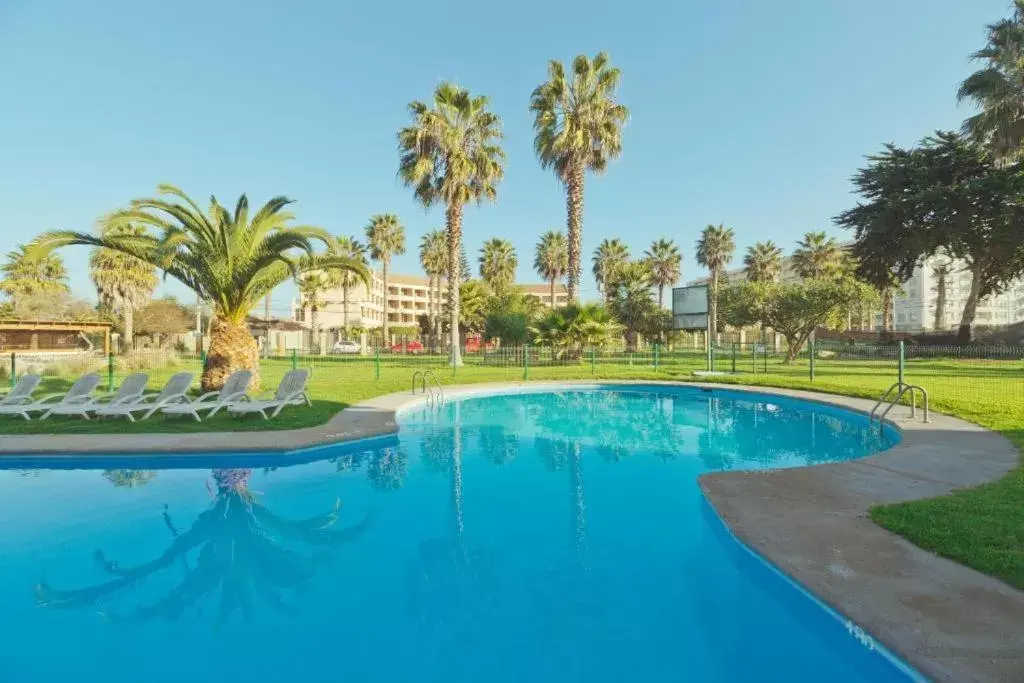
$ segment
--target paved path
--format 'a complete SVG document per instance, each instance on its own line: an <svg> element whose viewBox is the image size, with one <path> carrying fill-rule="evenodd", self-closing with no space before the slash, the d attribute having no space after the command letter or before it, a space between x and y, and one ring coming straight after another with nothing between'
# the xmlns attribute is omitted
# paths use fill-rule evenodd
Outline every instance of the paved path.
<svg viewBox="0 0 1024 683"><path fill-rule="evenodd" d="M699 482L704 493L738 538L932 679L957 683L1024 682L1024 594L997 580L923 550L878 527L867 518L867 510L874 504L930 497L995 480L1017 465L1019 456L1013 445L998 434L948 416L934 415L932 424L899 420L904 439L891 450L856 461L766 472L731 472L704 475ZM288 431L238 433L41 436L0 437L0 455L35 455L246 452L285 451L397 432L396 413L424 400L401 392L379 397L346 409L320 427ZM871 409L871 401L799 391L754 387L687 384L728 390L778 394L828 403L864 412ZM449 396L583 384L579 382L485 383L445 389Z"/></svg>

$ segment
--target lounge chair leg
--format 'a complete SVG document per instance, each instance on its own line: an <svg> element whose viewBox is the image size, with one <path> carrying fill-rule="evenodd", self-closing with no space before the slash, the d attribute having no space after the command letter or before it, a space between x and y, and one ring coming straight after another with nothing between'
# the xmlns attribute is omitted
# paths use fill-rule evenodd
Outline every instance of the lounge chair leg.
<svg viewBox="0 0 1024 683"><path fill-rule="evenodd" d="M199 412L193 411L192 414L193 417L196 422L201 422L201 419L198 413Z"/></svg>

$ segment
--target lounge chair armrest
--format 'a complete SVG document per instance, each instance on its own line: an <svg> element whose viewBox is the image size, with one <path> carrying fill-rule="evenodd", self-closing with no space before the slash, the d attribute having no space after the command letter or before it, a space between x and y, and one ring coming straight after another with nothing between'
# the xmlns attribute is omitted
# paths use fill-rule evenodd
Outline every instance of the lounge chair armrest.
<svg viewBox="0 0 1024 683"><path fill-rule="evenodd" d="M59 392L45 395L39 398L36 402L40 404L49 402L55 399L59 399L65 397L67 392Z"/></svg>
<svg viewBox="0 0 1024 683"><path fill-rule="evenodd" d="M91 403L95 401L95 397L88 395L78 396L69 398L64 401L64 403L75 405L76 404Z"/></svg>
<svg viewBox="0 0 1024 683"><path fill-rule="evenodd" d="M195 403L201 403L211 398L218 397L221 392L217 391L211 391L203 394L193 401Z"/></svg>

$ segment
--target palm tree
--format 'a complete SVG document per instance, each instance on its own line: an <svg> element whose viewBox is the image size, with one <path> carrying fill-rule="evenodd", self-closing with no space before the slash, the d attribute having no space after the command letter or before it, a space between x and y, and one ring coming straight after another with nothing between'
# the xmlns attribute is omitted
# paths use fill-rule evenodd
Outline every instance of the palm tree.
<svg viewBox="0 0 1024 683"><path fill-rule="evenodd" d="M503 163L505 155L498 142L502 137L500 117L488 110L489 100L483 96L472 97L468 90L446 82L435 88L432 107L420 101L411 102L408 109L413 119L412 125L402 128L397 135L400 154L399 174L405 184L414 188L415 197L426 206L443 202L445 209L448 255L448 278L452 365L461 364L458 331L460 315L459 306L462 219L464 206L471 202L494 201L504 172Z"/></svg>
<svg viewBox="0 0 1024 683"><path fill-rule="evenodd" d="M404 254L406 250L404 227L395 214L378 214L373 216L365 229L368 243L370 256L381 264L384 296L383 336L385 345L390 345L389 332L389 318L388 314L389 284L388 272L391 259L394 255Z"/></svg>
<svg viewBox="0 0 1024 683"><path fill-rule="evenodd" d="M1007 159L1019 158L1024 132L1024 0L1015 0L1013 16L987 26L988 38L985 47L971 55L972 59L983 63L983 67L966 78L961 85L957 95L959 101L969 100L982 110L969 118L963 124L964 133L989 146L997 157Z"/></svg>
<svg viewBox="0 0 1024 683"><path fill-rule="evenodd" d="M720 275L722 271L731 260L735 249L733 229L720 225L708 225L703 231L696 245L696 261L702 266L708 269L710 273L708 291L708 317L709 343L714 340L717 333L717 313Z"/></svg>
<svg viewBox="0 0 1024 683"><path fill-rule="evenodd" d="M802 278L806 279L824 277L832 275L841 264L843 251L834 238L828 237L824 231L805 233L803 239L797 242L798 247L794 252L792 257L793 267L796 273Z"/></svg>
<svg viewBox="0 0 1024 683"><path fill-rule="evenodd" d="M351 259L366 266L367 260L367 247L354 236L337 236L333 245L333 253ZM349 330L348 305L351 288L357 285L360 281L357 273L351 270L334 271L342 290L343 298L343 326L347 337Z"/></svg>
<svg viewBox="0 0 1024 683"><path fill-rule="evenodd" d="M67 283L68 275L62 259L56 254L33 254L28 246L19 245L7 254L7 261L2 267L3 276L0 280L0 290L10 298L40 294L52 294L65 293L69 291Z"/></svg>
<svg viewBox="0 0 1024 683"><path fill-rule="evenodd" d="M663 308L663 295L665 287L674 285L681 278L681 262L682 256L678 247L672 240L663 238L653 242L650 248L645 252L644 257L651 271L650 284L657 287L658 293L658 308Z"/></svg>
<svg viewBox="0 0 1024 683"><path fill-rule="evenodd" d="M624 326L628 348L631 352L636 350L639 333L654 331L658 323L656 316L660 308L655 308L651 290L653 280L650 264L644 261L634 261L617 268L615 279L606 285L607 290L611 292L611 310L617 321Z"/></svg>
<svg viewBox="0 0 1024 683"><path fill-rule="evenodd" d="M587 170L600 174L606 170L608 162L620 155L622 147L622 129L628 117L628 109L617 102L615 97L621 76L620 71L610 65L607 54L601 51L592 60L582 54L573 60L571 79L567 79L563 64L556 60L549 61L548 80L534 90L531 97L530 110L534 115L535 151L543 167L553 169L565 186L567 197L568 269L568 296L570 301L577 301L581 270L584 178Z"/></svg>
<svg viewBox="0 0 1024 683"><path fill-rule="evenodd" d="M783 251L771 240L758 242L748 247L744 259L747 280L753 282L772 282L777 281L783 270Z"/></svg>
<svg viewBox="0 0 1024 683"><path fill-rule="evenodd" d="M421 266L429 278L428 295L428 308L430 316L432 335L436 341L439 331L439 319L438 312L440 308L441 296L441 280L447 272L448 252L445 234L444 230L435 230L425 234L421 240L419 254Z"/></svg>
<svg viewBox="0 0 1024 683"><path fill-rule="evenodd" d="M611 294L608 285L614 278L616 269L629 262L630 256L628 247L618 238L609 239L605 238L594 251L592 259L592 270L599 289L603 291L606 304L610 300Z"/></svg>
<svg viewBox="0 0 1024 683"><path fill-rule="evenodd" d="M148 229L140 235L105 232L99 235L64 231L41 234L29 249L34 257L41 257L60 247L76 244L115 250L148 263L174 277L208 301L213 309L212 336L202 375L202 388L207 391L218 389L232 372L241 368L253 371L253 383L258 387L259 371L256 344L245 318L267 293L299 272L329 268L350 270L369 283L369 273L362 263L343 256L313 253L312 240L329 244L333 238L320 228L292 225L293 214L285 210L292 200L276 196L250 217L248 198L242 194L232 213L212 196L209 210L205 214L194 200L174 186L160 185L157 192L174 199L146 198L134 200L128 209L115 212L105 219L108 226L140 225Z"/></svg>
<svg viewBox="0 0 1024 683"><path fill-rule="evenodd" d="M492 290L497 291L505 289L511 285L516 276L516 268L519 264L519 259L516 255L516 250L508 240L504 240L498 237L493 237L485 242L480 249L480 276Z"/></svg>
<svg viewBox="0 0 1024 683"><path fill-rule="evenodd" d="M536 345L551 347L553 356L558 359L565 357L580 358L585 347L604 347L618 336L622 329L621 325L614 321L604 306L597 304L579 304L571 303L563 308L550 310L530 327Z"/></svg>
<svg viewBox="0 0 1024 683"><path fill-rule="evenodd" d="M310 312L309 318L312 341L311 346L315 354L321 352L320 338L319 311L322 305L321 293L338 286L341 278L337 272L325 269L303 272L295 280L301 295L303 307L308 307Z"/></svg>
<svg viewBox="0 0 1024 683"><path fill-rule="evenodd" d="M556 281L565 276L568 266L568 249L564 232L551 230L542 235L535 248L534 268L539 275L550 283L550 307L555 308L555 297Z"/></svg>
<svg viewBox="0 0 1024 683"><path fill-rule="evenodd" d="M149 298L157 283L155 268L150 264L118 251L106 249L93 249L90 258L90 275L96 287L99 303L107 309L120 312L122 320L123 334L122 352L133 350L134 328L134 310L139 307ZM135 225L115 226L102 227L101 231L113 233L138 236L145 233L145 228Z"/></svg>

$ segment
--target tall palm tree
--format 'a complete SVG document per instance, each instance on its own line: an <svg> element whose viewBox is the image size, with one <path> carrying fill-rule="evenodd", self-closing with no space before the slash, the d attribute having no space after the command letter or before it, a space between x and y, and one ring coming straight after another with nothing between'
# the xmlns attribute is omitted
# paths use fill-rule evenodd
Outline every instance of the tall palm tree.
<svg viewBox="0 0 1024 683"><path fill-rule="evenodd" d="M302 272L295 280L301 295L303 307L308 307L310 312L309 318L312 341L311 347L314 353L321 352L320 337L319 312L323 303L321 297L322 293L339 285L342 277L335 271L328 269Z"/></svg>
<svg viewBox="0 0 1024 683"><path fill-rule="evenodd" d="M534 268L539 275L550 283L550 307L554 309L556 300L555 296L556 282L565 276L568 266L568 249L564 232L551 230L542 235L535 248Z"/></svg>
<svg viewBox="0 0 1024 683"><path fill-rule="evenodd" d="M658 308L664 308L663 295L665 287L674 285L681 278L681 262L682 256L678 247L673 240L663 238L654 241L649 249L645 252L644 257L651 271L650 283L658 288Z"/></svg>
<svg viewBox="0 0 1024 683"><path fill-rule="evenodd" d="M439 202L445 205L448 258L448 283L452 364L461 364L458 331L460 316L459 296L461 277L461 241L463 209L470 202L494 201L504 170L503 165L505 154L498 142L502 138L500 118L488 109L489 99L483 96L474 97L464 88L446 82L438 85L434 92L432 106L418 101L411 102L408 108L414 122L397 133L400 156L399 175L406 185L414 188L415 197L427 207Z"/></svg>
<svg viewBox="0 0 1024 683"><path fill-rule="evenodd" d="M721 224L717 226L708 225L703 231L696 245L696 261L702 266L708 269L710 273L708 290L709 342L713 341L717 333L717 315L719 288L721 273L731 260L735 249L734 236L734 230Z"/></svg>
<svg viewBox="0 0 1024 683"><path fill-rule="evenodd" d="M479 259L480 276L493 290L498 291L505 289L511 285L514 280L518 259L513 245L507 240L499 238L493 238L484 242Z"/></svg>
<svg viewBox="0 0 1024 683"><path fill-rule="evenodd" d="M441 301L441 281L447 272L448 252L446 238L444 230L434 230L425 234L421 240L419 250L420 263L429 280L428 293L428 308L430 316L432 334L436 341L439 331L439 313Z"/></svg>
<svg viewBox="0 0 1024 683"><path fill-rule="evenodd" d="M333 245L333 253L350 259L366 266L367 262L367 247L354 236L337 236ZM360 281L358 274L354 271L345 269L340 271L334 271L338 279L338 284L342 288L343 302L343 326L347 337L349 330L349 323L348 308L350 292Z"/></svg>
<svg viewBox="0 0 1024 683"><path fill-rule="evenodd" d="M568 266L568 296L570 301L577 301L581 271L584 179L587 170L600 174L606 170L608 162L620 155L622 147L622 129L628 117L628 110L615 99L622 72L609 64L608 55L601 51L592 60L582 54L573 60L571 78L567 78L563 64L556 60L549 61L548 80L534 90L531 97L530 110L534 115L535 151L543 167L553 169L565 185L567 197Z"/></svg>
<svg viewBox="0 0 1024 683"><path fill-rule="evenodd" d="M156 270L151 264L118 251L107 249L93 249L90 258L90 274L97 291L99 303L111 311L119 312L122 318L123 336L122 352L130 351L133 347L134 331L134 310L142 305L151 295L157 284ZM112 233L139 236L145 234L145 228L137 225L105 226L102 231Z"/></svg>
<svg viewBox="0 0 1024 683"><path fill-rule="evenodd" d="M378 214L373 216L365 229L368 243L370 256L381 264L384 296L383 336L385 345L390 345L388 304L389 292L389 269L391 258L396 255L404 254L406 250L404 227L395 214Z"/></svg>
<svg viewBox="0 0 1024 683"><path fill-rule="evenodd" d="M301 271L333 268L354 271L368 284L370 275L363 264L343 256L313 253L313 240L329 244L332 236L320 228L293 225L294 215L285 210L292 200L276 196L250 217L248 198L242 194L232 212L211 197L209 212L203 212L192 198L174 186L160 185L157 192L173 198L143 198L132 201L129 208L109 215L105 222L108 226L140 225L148 229L145 234L93 234L62 231L41 234L29 249L38 258L60 247L76 244L115 250L148 263L174 277L208 301L213 311L212 336L202 375L203 390L217 390L234 370L251 369L254 383L258 386L259 372L256 344L246 321L247 315L268 292Z"/></svg>
<svg viewBox="0 0 1024 683"><path fill-rule="evenodd" d="M7 253L7 260L1 268L3 275L0 279L0 290L10 298L38 294L55 294L68 292L69 288L67 283L68 275L61 256L54 254L33 254L29 247L20 244L13 250Z"/></svg>
<svg viewBox="0 0 1024 683"><path fill-rule="evenodd" d="M794 269L799 276L806 279L824 277L833 274L842 262L843 251L834 238L828 237L824 231L806 232L803 239L797 242L798 247L794 252L792 258Z"/></svg>
<svg viewBox="0 0 1024 683"><path fill-rule="evenodd" d="M988 37L985 47L971 55L972 59L982 63L983 67L966 78L958 90L958 101L968 100L982 109L963 123L964 133L989 146L998 158L1013 159L1019 157L1024 136L1024 0L1015 0L1013 15L987 26Z"/></svg>
<svg viewBox="0 0 1024 683"><path fill-rule="evenodd" d="M628 247L618 238L609 239L605 238L594 251L592 259L592 270L599 289L604 293L605 302L610 301L611 295L609 284L614 278L617 269L629 262L630 256Z"/></svg>
<svg viewBox="0 0 1024 683"><path fill-rule="evenodd" d="M783 265L783 251L771 240L758 242L748 247L744 259L747 280L753 282L774 282L781 276Z"/></svg>

